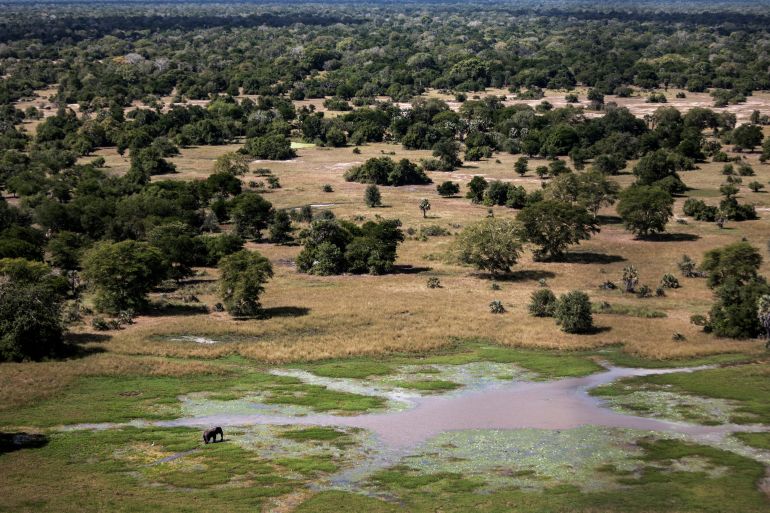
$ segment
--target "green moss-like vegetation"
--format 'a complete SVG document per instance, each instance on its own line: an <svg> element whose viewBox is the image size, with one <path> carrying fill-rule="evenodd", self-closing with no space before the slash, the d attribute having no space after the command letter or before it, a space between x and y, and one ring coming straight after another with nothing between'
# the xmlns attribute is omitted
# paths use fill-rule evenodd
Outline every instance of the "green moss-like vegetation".
<svg viewBox="0 0 770 513"><path fill-rule="evenodd" d="M307 475L314 474L320 472L332 472L338 469L338 466L327 456L314 455L301 458L278 458L275 463L291 471Z"/></svg>
<svg viewBox="0 0 770 513"><path fill-rule="evenodd" d="M642 441L641 471L634 475L624 472L617 479L622 486L595 492L582 492L576 487L567 483L554 484L539 492L510 489L481 494L476 491L464 489L464 481L474 481L451 473L417 474L407 467L396 467L377 473L373 479L373 483L400 497L400 505L343 492L323 492L308 500L296 510L301 513L322 513L363 511L379 513L401 511L416 513L439 511L454 513L472 511L480 513L506 512L519 513L534 513L546 511L570 512L641 513L665 513L673 511L681 513L721 513L731 511L758 513L766 510L769 503L755 485L764 472L762 464L747 458L709 447L672 440ZM699 468L687 469L688 461L701 461L708 471ZM613 472L608 466L603 472ZM445 493L451 487L455 493Z"/></svg>
<svg viewBox="0 0 770 513"><path fill-rule="evenodd" d="M445 391L457 389L462 386L460 384L444 380L416 380L412 381L400 381L393 383L402 388L407 388L422 391Z"/></svg>
<svg viewBox="0 0 770 513"><path fill-rule="evenodd" d="M755 448L766 450L770 450L770 433L766 432L760 432L752 433L748 432L746 433L736 433L732 435L745 444Z"/></svg>
<svg viewBox="0 0 770 513"><path fill-rule="evenodd" d="M354 378L361 379L373 376L380 376L389 374L393 372L393 367L381 362L365 360L353 360L349 361L339 361L315 365L307 366L310 371L319 376L334 378Z"/></svg>
<svg viewBox="0 0 770 513"><path fill-rule="evenodd" d="M378 397L366 396L345 392L330 390L323 386L302 384L303 385L284 385L271 388L270 393L265 402L271 404L284 404L305 406L321 412L331 412L335 411L346 412L361 412L373 409L383 408L386 403L385 399Z"/></svg>
<svg viewBox="0 0 770 513"><path fill-rule="evenodd" d="M336 440L347 435L347 433L328 427L312 427L308 428L289 431L279 435L284 438L296 441L304 441L308 440L313 441L325 441Z"/></svg>
<svg viewBox="0 0 770 513"><path fill-rule="evenodd" d="M770 423L770 402L766 401L770 394L770 366L758 364L738 366L704 370L696 372L667 374L629 378L593 389L591 394L603 396L614 396L628 394L636 390L665 386L667 391L735 401L739 404L731 417L731 421L737 423Z"/></svg>
<svg viewBox="0 0 770 513"><path fill-rule="evenodd" d="M654 360L642 358L625 352L621 350L613 349L609 351L603 351L598 354L615 365L626 367L645 368L669 368L692 367L708 365L730 364L744 362L750 360L746 355L738 353L727 353L694 358L680 359Z"/></svg>

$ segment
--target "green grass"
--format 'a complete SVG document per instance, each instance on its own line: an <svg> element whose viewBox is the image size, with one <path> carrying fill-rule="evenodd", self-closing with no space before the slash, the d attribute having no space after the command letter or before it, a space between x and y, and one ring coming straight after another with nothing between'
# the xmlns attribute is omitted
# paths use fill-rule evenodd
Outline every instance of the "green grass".
<svg viewBox="0 0 770 513"><path fill-rule="evenodd" d="M392 366L378 361L362 360L350 360L348 361L338 361L315 365L311 365L305 366L306 369L319 376L333 378L350 378L359 379L390 374L394 371Z"/></svg>
<svg viewBox="0 0 770 513"><path fill-rule="evenodd" d="M618 382L593 389L591 393L595 395L608 396L624 395L639 389L665 385L667 391L735 401L739 404L730 421L737 423L770 423L770 403L767 399L770 395L770 366L759 364L747 364L738 366L719 368L687 373L676 373L623 379Z"/></svg>
<svg viewBox="0 0 770 513"><path fill-rule="evenodd" d="M48 445L38 449L27 449L0 455L4 471L0 475L2 489L15 491L0 495L0 511L28 512L37 511L77 512L177 512L210 511L252 512L260 510L266 498L282 495L304 486L304 482L281 476L270 462L261 459L254 454L228 442L201 446L199 430L182 428L160 429L130 429L121 430L83 431L51 434ZM195 450L171 462L159 463L160 458L179 452Z"/></svg>
<svg viewBox="0 0 770 513"><path fill-rule="evenodd" d="M460 384L444 380L416 380L412 381L400 381L393 383L398 387L411 389L428 392L433 391L447 391L456 389L462 386Z"/></svg>
<svg viewBox="0 0 770 513"><path fill-rule="evenodd" d="M312 475L321 472L327 473L336 471L338 467L329 456L320 456L316 455L302 458L280 458L275 460L275 463L291 471L300 473L306 475Z"/></svg>
<svg viewBox="0 0 770 513"><path fill-rule="evenodd" d="M296 441L325 441L336 440L347 435L347 433L328 427L312 427L308 428L289 431L279 435L284 438Z"/></svg>
<svg viewBox="0 0 770 513"><path fill-rule="evenodd" d="M285 385L270 388L270 394L264 402L271 404L282 404L304 406L320 412L362 412L374 409L384 408L386 400L380 397L366 396L345 392L330 390L325 387L316 385L300 384L302 385Z"/></svg>
<svg viewBox="0 0 770 513"><path fill-rule="evenodd" d="M640 368L669 368L692 367L711 365L734 364L752 360L744 354L736 353L727 353L694 358L680 359L654 360L641 358L614 348L610 350L596 353L603 358L618 366Z"/></svg>
<svg viewBox="0 0 770 513"><path fill-rule="evenodd" d="M249 393L262 391L266 394L268 403L306 406L316 411L335 411L358 412L384 407L383 399L329 390L324 387L304 384L299 379L240 369L229 375L201 375L178 377L136 376L100 377L81 378L63 392L51 398L19 409L0 411L0 426L32 426L45 427L68 424L111 422L126 422L134 419L163 420L178 418L181 414L179 396L196 392L208 392L210 399L223 401L239 399Z"/></svg>
<svg viewBox="0 0 770 513"><path fill-rule="evenodd" d="M734 433L733 436L749 446L760 449L766 450L770 450L770 433L766 432L747 433Z"/></svg>

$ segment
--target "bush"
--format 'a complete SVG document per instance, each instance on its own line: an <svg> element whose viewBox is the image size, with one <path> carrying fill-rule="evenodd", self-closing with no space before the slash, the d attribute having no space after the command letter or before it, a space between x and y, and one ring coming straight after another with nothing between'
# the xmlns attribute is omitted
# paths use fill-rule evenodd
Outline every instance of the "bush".
<svg viewBox="0 0 770 513"><path fill-rule="evenodd" d="M333 187L329 184L324 184L322 187L322 191L326 193L330 193L333 192Z"/></svg>
<svg viewBox="0 0 770 513"><path fill-rule="evenodd" d="M437 191L440 196L445 197L450 197L454 196L458 194L460 190L460 185L451 181L446 181L437 186Z"/></svg>
<svg viewBox="0 0 770 513"><path fill-rule="evenodd" d="M678 280L674 275L670 274L664 274L661 280L661 287L666 288L675 289L680 287L680 284Z"/></svg>
<svg viewBox="0 0 770 513"><path fill-rule="evenodd" d="M557 299L553 292L549 289L542 288L533 292L531 296L531 300L528 308L531 315L538 317L550 317L554 316L557 303Z"/></svg>
<svg viewBox="0 0 770 513"><path fill-rule="evenodd" d="M573 291L561 296L558 301L555 309L554 316L564 332L578 334L591 332L593 329L593 324L592 309L589 296L581 291Z"/></svg>
<svg viewBox="0 0 770 513"><path fill-rule="evenodd" d="M427 280L427 285L429 289L441 288L440 278L436 277L429 277Z"/></svg>
<svg viewBox="0 0 770 513"><path fill-rule="evenodd" d="M652 289L647 285L643 283L638 289L636 293L639 298L647 298L652 297L653 293Z"/></svg>
<svg viewBox="0 0 770 513"><path fill-rule="evenodd" d="M505 313L505 309L501 301L497 300L493 300L489 305L490 313L496 314L500 314Z"/></svg>
<svg viewBox="0 0 770 513"><path fill-rule="evenodd" d="M623 220L625 227L636 235L642 237L654 233L663 232L668 221L673 214L672 209L674 201L670 194L660 188L648 186L632 186L620 193L620 199L617 210Z"/></svg>

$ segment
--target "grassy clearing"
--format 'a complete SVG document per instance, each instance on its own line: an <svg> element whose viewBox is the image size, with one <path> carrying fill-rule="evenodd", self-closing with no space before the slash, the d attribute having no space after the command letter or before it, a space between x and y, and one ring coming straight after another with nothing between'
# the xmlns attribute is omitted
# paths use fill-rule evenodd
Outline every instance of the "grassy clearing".
<svg viewBox="0 0 770 513"><path fill-rule="evenodd" d="M0 485L15 492L0 496L0 511L34 511L88 512L107 511L134 512L169 511L222 511L251 512L260 509L269 498L287 494L305 483L281 475L274 465L228 442L200 447L199 430L179 429L146 430L127 429L96 432L74 432L53 434L45 447L33 450L23 450L0 455L4 470L0 478ZM161 459L179 452L195 450L173 461L158 463Z"/></svg>
<svg viewBox="0 0 770 513"><path fill-rule="evenodd" d="M737 423L770 423L770 404L767 400L770 395L770 366L761 364L744 365L706 370L689 373L678 373L629 378L590 390L593 395L609 397L629 394L639 390L654 390L663 388L670 392L734 401L739 404L731 416L731 421Z"/></svg>
<svg viewBox="0 0 770 513"><path fill-rule="evenodd" d="M651 309L647 307L643 306L603 303L593 303L592 308L593 312L596 313L616 315L622 315L641 318L650 319L666 318L667 314L663 311Z"/></svg>

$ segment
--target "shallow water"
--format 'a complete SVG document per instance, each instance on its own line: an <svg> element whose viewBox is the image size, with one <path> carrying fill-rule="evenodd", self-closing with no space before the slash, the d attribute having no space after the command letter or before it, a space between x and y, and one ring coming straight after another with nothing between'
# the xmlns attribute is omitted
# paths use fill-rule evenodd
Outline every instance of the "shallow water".
<svg viewBox="0 0 770 513"><path fill-rule="evenodd" d="M691 372L702 368L670 369L640 369L611 367L607 371L584 377L545 382L492 383L479 388L437 396L410 397L411 407L405 410L349 416L326 414L313 414L301 416L251 413L227 413L183 418L153 423L159 426L243 426L259 424L291 424L356 427L370 430L386 446L394 448L406 448L415 446L445 432L462 430L571 429L588 425L649 431L679 433L698 439L719 439L731 432L763 429L756 426L723 425L707 426L648 418L616 412L608 408L601 400L587 395L589 389L621 378L677 372Z"/></svg>

